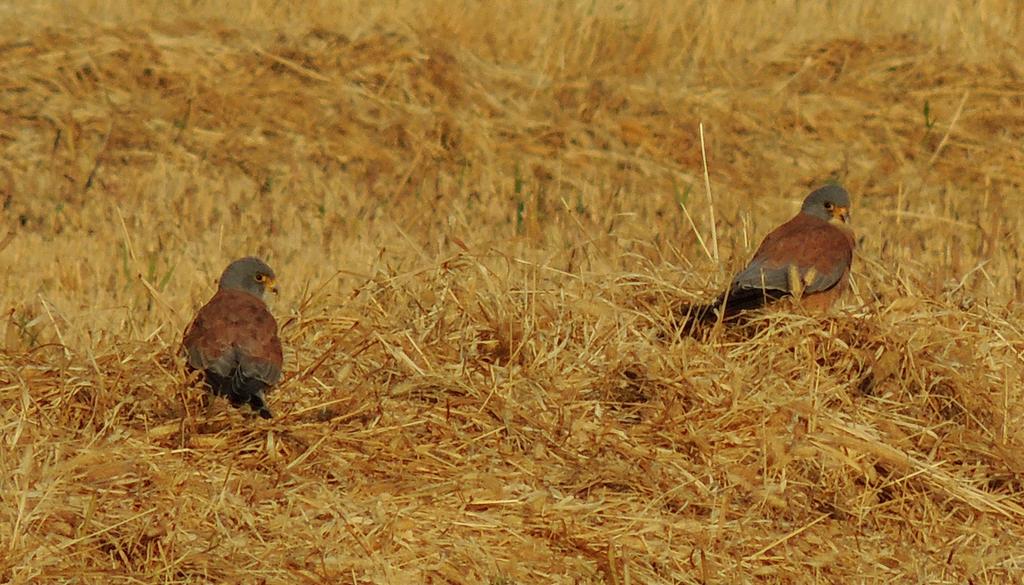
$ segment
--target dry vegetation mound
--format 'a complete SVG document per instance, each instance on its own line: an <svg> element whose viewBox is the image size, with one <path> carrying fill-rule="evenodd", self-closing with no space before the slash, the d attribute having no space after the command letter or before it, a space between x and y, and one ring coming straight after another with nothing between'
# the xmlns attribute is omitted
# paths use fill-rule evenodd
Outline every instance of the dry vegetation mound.
<svg viewBox="0 0 1024 585"><path fill-rule="evenodd" d="M736 2L379 2L96 2L0 5L0 426L0 582L483 583L1018 582L1024 574L1024 410L1021 260L1024 184L1024 76L1020 9L1015 2ZM838 178L852 192L859 249L846 306L825 318L778 311L702 340L673 336L670 315L678 303L711 297L769 229L790 216L809 187ZM274 304L286 349L285 380L270 399L278 418L263 422L221 404L203 413L198 389L186 386L176 351L182 329L228 260L252 252L268 258L284 289Z"/></svg>

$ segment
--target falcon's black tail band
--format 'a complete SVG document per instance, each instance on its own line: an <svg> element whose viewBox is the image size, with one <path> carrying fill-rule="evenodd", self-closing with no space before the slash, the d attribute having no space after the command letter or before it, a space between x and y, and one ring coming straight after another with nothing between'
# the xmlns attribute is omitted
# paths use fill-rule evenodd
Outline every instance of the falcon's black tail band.
<svg viewBox="0 0 1024 585"><path fill-rule="evenodd" d="M272 418L273 416L271 412L267 406L262 391L251 396L249 400L249 404L253 411L257 412L261 418L268 419Z"/></svg>
<svg viewBox="0 0 1024 585"><path fill-rule="evenodd" d="M789 295L785 292L776 290L752 289L730 290L727 300L724 294L719 296L716 300L710 303L685 306L679 316L685 321L682 330L684 334L693 335L702 328L713 324L718 321L720 313L723 321L727 323L735 321L746 311L760 308L769 303Z"/></svg>
<svg viewBox="0 0 1024 585"><path fill-rule="evenodd" d="M269 385L265 382L256 378L248 377L243 374L240 368L236 368L229 376L222 376L210 370L205 372L207 382L214 393L225 397L236 407L247 404L263 418L273 418L265 403L264 394Z"/></svg>

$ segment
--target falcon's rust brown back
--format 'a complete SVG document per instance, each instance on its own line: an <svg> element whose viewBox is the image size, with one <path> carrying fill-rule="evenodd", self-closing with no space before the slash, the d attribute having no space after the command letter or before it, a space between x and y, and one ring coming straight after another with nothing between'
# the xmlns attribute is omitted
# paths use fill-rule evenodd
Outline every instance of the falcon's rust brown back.
<svg viewBox="0 0 1024 585"><path fill-rule="evenodd" d="M188 355L189 365L196 369L206 369L231 347L236 347L251 359L268 364L274 373L266 382L273 384L279 379L283 359L282 350L277 330L277 323L263 301L250 294L236 290L224 289L218 291L198 313L185 332L183 344Z"/></svg>

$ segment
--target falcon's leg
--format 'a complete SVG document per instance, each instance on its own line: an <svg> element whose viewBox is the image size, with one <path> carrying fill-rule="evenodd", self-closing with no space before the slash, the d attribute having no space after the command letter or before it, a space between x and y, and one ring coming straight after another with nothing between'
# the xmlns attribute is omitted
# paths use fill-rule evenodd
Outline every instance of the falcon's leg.
<svg viewBox="0 0 1024 585"><path fill-rule="evenodd" d="M204 419L210 419L214 412L214 405L215 401L211 393L204 393L201 398L201 404L203 408L204 412Z"/></svg>

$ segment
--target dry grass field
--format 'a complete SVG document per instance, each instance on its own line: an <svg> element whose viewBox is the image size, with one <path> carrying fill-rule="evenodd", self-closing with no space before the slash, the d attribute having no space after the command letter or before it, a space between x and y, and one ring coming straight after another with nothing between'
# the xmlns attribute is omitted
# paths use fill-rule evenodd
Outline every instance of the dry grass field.
<svg viewBox="0 0 1024 585"><path fill-rule="evenodd" d="M46 0L0 6L0 583L666 584L671 583L1020 583L1024 577L1024 282L1024 11L1016 0L853 2L650 0L300 2L296 0ZM858 246L851 293L827 316L780 309L698 339L675 335L672 316L679 304L712 298L771 228L793 215L810 188L839 179L852 193ZM186 384L178 351L182 330L229 260L248 254L263 255L278 272L282 293L271 301L285 344L285 378L269 400L277 418L265 421L218 401L204 412L201 389Z"/></svg>

